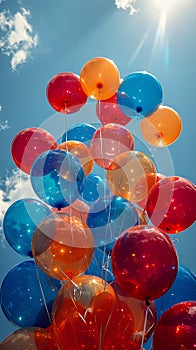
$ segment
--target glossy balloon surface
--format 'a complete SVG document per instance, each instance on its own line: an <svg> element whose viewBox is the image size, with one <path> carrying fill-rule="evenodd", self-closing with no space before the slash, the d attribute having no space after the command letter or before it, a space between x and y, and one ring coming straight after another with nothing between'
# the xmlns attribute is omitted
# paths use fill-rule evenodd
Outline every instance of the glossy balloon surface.
<svg viewBox="0 0 196 350"><path fill-rule="evenodd" d="M69 127L67 131L68 132L65 132L62 138L62 142L71 141L78 141L83 143L87 145L88 146L90 146L90 142L95 131L96 131L96 127L93 126L93 125L86 123L82 123L84 124L75 124Z"/></svg>
<svg viewBox="0 0 196 350"><path fill-rule="evenodd" d="M106 124L113 123L123 125L127 125L131 120L131 118L125 115L119 107L117 99L117 94L114 94L113 96L108 99L104 101L98 101L96 105L96 113L99 119L102 124Z"/></svg>

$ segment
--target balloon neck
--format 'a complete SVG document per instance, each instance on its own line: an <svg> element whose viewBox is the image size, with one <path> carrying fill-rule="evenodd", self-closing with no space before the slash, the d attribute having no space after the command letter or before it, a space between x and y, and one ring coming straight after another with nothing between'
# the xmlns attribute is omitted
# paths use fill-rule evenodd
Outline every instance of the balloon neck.
<svg viewBox="0 0 196 350"><path fill-rule="evenodd" d="M145 303L146 307L149 307L150 306L150 302L148 297L146 298L145 299Z"/></svg>
<svg viewBox="0 0 196 350"><path fill-rule="evenodd" d="M99 90L103 88L103 84L100 82L98 82L97 85L97 87Z"/></svg>

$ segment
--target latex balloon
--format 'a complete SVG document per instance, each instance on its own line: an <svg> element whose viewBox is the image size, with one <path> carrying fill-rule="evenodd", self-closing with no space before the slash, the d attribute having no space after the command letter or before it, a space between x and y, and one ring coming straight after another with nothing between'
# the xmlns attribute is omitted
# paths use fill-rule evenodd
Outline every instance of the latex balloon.
<svg viewBox="0 0 196 350"><path fill-rule="evenodd" d="M151 115L141 121L141 130L143 138L150 144L156 147L162 147L167 146L171 144L176 141L180 134L182 129L182 122L180 117L178 113L173 109L169 107L165 106L159 106L159 108Z"/></svg>
<svg viewBox="0 0 196 350"><path fill-rule="evenodd" d="M2 310L9 321L20 327L29 327L31 326L46 327L50 324L51 320L48 315L49 312L51 318L51 313L53 302L61 286L57 280L51 278L45 274L43 272L33 261L24 261L11 269L7 274L3 280L0 292Z"/></svg>
<svg viewBox="0 0 196 350"><path fill-rule="evenodd" d="M175 280L172 286L163 296L156 300L155 304L157 309L158 318L168 309L172 306L180 302L190 300L196 300L196 276L189 269L184 266L179 266L177 275Z"/></svg>
<svg viewBox="0 0 196 350"><path fill-rule="evenodd" d="M107 177L108 185L110 189L113 194L121 196L132 202L136 202L140 201L146 197L146 192L141 186L141 191L138 185L138 181L139 181L148 174L151 173L156 174L156 169L154 164L150 158L142 152L134 151L130 151L123 153L114 158L111 164L107 173Z"/></svg>
<svg viewBox="0 0 196 350"><path fill-rule="evenodd" d="M141 225L126 230L117 240L114 245L112 252L112 267L114 276L117 282L124 292L125 292L131 297L141 300L152 300L156 299L165 293L172 285L176 277L178 266L178 259L176 251L169 237L166 237L161 231L154 227Z"/></svg>
<svg viewBox="0 0 196 350"><path fill-rule="evenodd" d="M147 215L145 211L140 209L141 208L136 208L137 211L139 216L139 225L146 225L148 224L148 220Z"/></svg>
<svg viewBox="0 0 196 350"><path fill-rule="evenodd" d="M105 184L101 177L95 174L90 174L89 176L84 179L84 187L81 195L83 200L90 206L92 206L97 199L104 197L104 195L108 195L110 192L108 188L107 183Z"/></svg>
<svg viewBox="0 0 196 350"><path fill-rule="evenodd" d="M141 201L137 201L137 205L146 210L147 198L148 200L148 194L150 190L156 182L166 177L162 174L158 173L150 173L142 176L138 181L136 185L135 190L136 192L141 194L142 198L144 195L144 197Z"/></svg>
<svg viewBox="0 0 196 350"><path fill-rule="evenodd" d="M91 208L88 214L87 219L87 224L91 229L93 233L95 242L95 246L98 246L114 242L119 236L123 231L133 226L138 225L139 221L139 217L137 212L135 208L132 203L123 198L119 196L105 196L105 197L98 199L95 203Z"/></svg>
<svg viewBox="0 0 196 350"><path fill-rule="evenodd" d="M81 164L75 156L68 152L60 150L54 150L42 153L35 161L32 168L31 175L31 183L34 191L38 197L48 204L55 207L60 208L67 206L78 198L83 188L84 174L83 168Z"/></svg>
<svg viewBox="0 0 196 350"><path fill-rule="evenodd" d="M140 119L145 117L149 115L155 111L159 106L162 102L163 94L162 88L160 83L155 76L147 72L143 71L137 71L139 72L134 72L125 77L118 89L117 98L119 106L123 113L132 118L136 119Z"/></svg>
<svg viewBox="0 0 196 350"><path fill-rule="evenodd" d="M92 171L94 163L91 153L89 149L84 143L77 141L66 141L68 142L63 142L63 143L59 145L59 149L62 150L69 152L75 156L81 163L83 167L84 172L86 176Z"/></svg>
<svg viewBox="0 0 196 350"><path fill-rule="evenodd" d="M35 230L39 222L51 214L51 210L43 203L35 199L29 198L24 198L26 199L21 199L13 203L7 210L4 216L3 223L3 231L6 238L11 247L18 253L22 255L32 257L32 251L31 247L32 237Z"/></svg>
<svg viewBox="0 0 196 350"><path fill-rule="evenodd" d="M167 233L178 233L184 230L193 224L196 218L196 188L194 184L190 181L186 179L179 177L176 176L172 177L167 177L161 180L154 185L150 191L147 200L147 212L150 219L153 224L162 230Z"/></svg>
<svg viewBox="0 0 196 350"><path fill-rule="evenodd" d="M47 131L40 128L26 128L18 133L13 140L11 150L12 156L14 161L18 168L20 168L24 173L30 174L31 169L34 161L40 154L51 149L56 149L58 146L53 136Z"/></svg>
<svg viewBox="0 0 196 350"><path fill-rule="evenodd" d="M115 124L126 125L131 121L131 118L127 116L123 113L119 107L117 99L117 95L116 92L113 96L106 100L102 101L98 101L96 105L96 112L97 116L102 124L115 123Z"/></svg>
<svg viewBox="0 0 196 350"><path fill-rule="evenodd" d="M85 274L90 275L94 275L100 277L107 282L111 282L112 281L114 277L113 276L111 262L111 255L113 244L108 244L99 247L95 247L93 258L88 268L85 272Z"/></svg>
<svg viewBox="0 0 196 350"><path fill-rule="evenodd" d="M68 114L77 112L87 101L87 96L84 92L82 88L80 83L80 79L78 75L71 72L63 72L56 75L49 81L46 92L47 98L50 105L58 112Z"/></svg>
<svg viewBox="0 0 196 350"><path fill-rule="evenodd" d="M153 342L153 350L174 350L185 349L190 350L195 348L196 340L196 301L188 301L177 304L173 306L162 315L157 324L154 331Z"/></svg>
<svg viewBox="0 0 196 350"><path fill-rule="evenodd" d="M112 281L111 285L115 291L119 299L123 301L129 308L132 312L133 313L134 325L134 329L131 338L132 341L140 345L141 346L143 333L145 334L144 337L144 343L150 338L153 332L156 322L157 317L156 314L156 309L154 301L150 301L148 307L145 302L145 301L138 300L130 297L124 292L122 290L115 281Z"/></svg>
<svg viewBox="0 0 196 350"><path fill-rule="evenodd" d="M34 233L32 241L32 249L35 260L44 272L51 276L60 280L67 280L85 271L88 267L92 259L94 251L94 241L92 233L88 226L74 217L70 217L63 213L55 214L48 217L40 223Z"/></svg>
<svg viewBox="0 0 196 350"><path fill-rule="evenodd" d="M117 67L113 61L107 58L101 57L97 57L91 59L85 63L81 70L80 75L81 86L86 94L93 99L100 100L105 100L109 98L116 93L120 84L120 75L119 71Z"/></svg>
<svg viewBox="0 0 196 350"><path fill-rule="evenodd" d="M90 146L90 142L94 133L96 130L96 129L93 125L85 123L81 124L75 124L69 128L62 138L62 142L71 141L75 140L86 144L88 146Z"/></svg>
<svg viewBox="0 0 196 350"><path fill-rule="evenodd" d="M86 203L78 199L72 203L68 206L60 209L60 213L64 213L70 216L70 217L74 216L75 217L80 221L85 224L86 224L87 215L90 209L90 208ZM52 212L55 214L59 213L59 209L55 208L52 208Z"/></svg>
<svg viewBox="0 0 196 350"><path fill-rule="evenodd" d="M111 123L104 125L97 129L93 135L90 146L91 153L93 158L98 165L106 169L108 169L114 158L122 153L133 149L134 145L134 140L132 135L128 129L123 126Z"/></svg>
<svg viewBox="0 0 196 350"><path fill-rule="evenodd" d="M4 339L0 344L0 346L1 350L49 350L47 349L54 350L59 350L59 348L56 341L52 335L44 329L43 328L29 327L30 328L25 328L19 329L14 332Z"/></svg>

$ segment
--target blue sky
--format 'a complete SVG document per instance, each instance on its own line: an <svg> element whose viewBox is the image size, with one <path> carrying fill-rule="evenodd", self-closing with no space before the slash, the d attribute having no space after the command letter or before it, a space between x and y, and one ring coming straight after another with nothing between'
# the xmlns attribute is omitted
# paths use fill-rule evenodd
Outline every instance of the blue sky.
<svg viewBox="0 0 196 350"><path fill-rule="evenodd" d="M183 126L182 132L178 140L167 149L166 160L171 156L174 174L188 179L194 183L196 178L195 155L196 144L195 131L195 82L196 70L195 66L196 48L195 34L196 30L195 13L195 0L170 0L167 15L164 11L164 1L158 0L137 0L133 1L115 0L71 0L44 1L36 0L0 0L0 29L1 33L0 46L0 146L1 153L0 174L1 185L0 194L0 201L1 221L5 211L12 202L18 199L21 194L18 184L18 177L13 173L15 166L10 153L11 142L17 133L24 128L44 126L52 133L59 133L56 129L52 130L50 120L59 122L60 129L63 119L56 115L46 98L46 88L49 81L55 74L65 71L69 71L79 74L82 67L88 60L94 57L101 56L112 59L118 67L122 78L134 71L145 70L155 75L161 83L164 91L164 104L173 108L180 114ZM194 224L190 228L178 235L176 245L179 256L180 263L195 272L196 264L194 249L196 242ZM24 259L15 253L5 242L1 232L0 256L2 260L0 267L0 279L2 279L12 266ZM0 320L1 328L0 334L0 340L14 329L2 314ZM81 114L81 118L89 122L94 121L92 103ZM80 122L80 115L75 115L73 119L69 119L70 124ZM23 195L29 195L31 190L29 185L25 186ZM167 168L167 163L161 165Z"/></svg>

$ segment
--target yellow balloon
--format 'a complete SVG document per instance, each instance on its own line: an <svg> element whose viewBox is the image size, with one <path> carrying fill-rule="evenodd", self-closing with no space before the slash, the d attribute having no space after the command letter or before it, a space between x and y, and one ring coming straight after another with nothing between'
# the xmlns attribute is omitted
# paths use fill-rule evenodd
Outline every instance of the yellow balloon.
<svg viewBox="0 0 196 350"><path fill-rule="evenodd" d="M114 95L117 91L120 84L120 75L119 71L117 67L113 61L107 58L101 57L97 57L92 59L85 63L81 70L80 75L80 80L82 88L86 94L88 96L93 99L100 100L105 100L109 98Z"/></svg>
<svg viewBox="0 0 196 350"><path fill-rule="evenodd" d="M141 121L141 130L143 138L150 144L156 147L162 147L167 146L171 144L176 141L180 134L182 129L182 122L180 117L178 113L173 109L169 107L165 106L160 106L155 112Z"/></svg>
<svg viewBox="0 0 196 350"><path fill-rule="evenodd" d="M92 170L94 165L94 161L91 154L90 149L83 143L78 141L72 140L70 141L68 141L64 142L58 146L60 148L59 149L72 153L81 163L83 167L85 175L87 176Z"/></svg>
<svg viewBox="0 0 196 350"><path fill-rule="evenodd" d="M114 159L107 173L107 179L108 185L110 189L113 194L118 195L132 202L137 202L145 198L146 194L143 189L139 190L138 182L141 177L149 173L156 173L156 169L154 164L150 158L142 152L134 151L130 151L123 153Z"/></svg>

